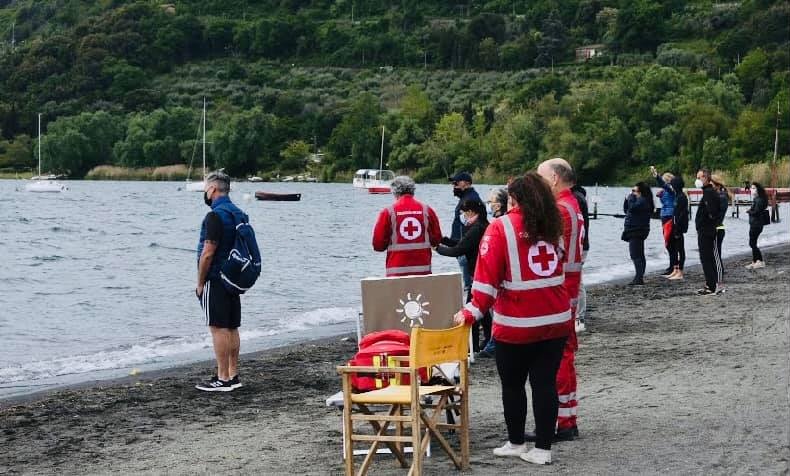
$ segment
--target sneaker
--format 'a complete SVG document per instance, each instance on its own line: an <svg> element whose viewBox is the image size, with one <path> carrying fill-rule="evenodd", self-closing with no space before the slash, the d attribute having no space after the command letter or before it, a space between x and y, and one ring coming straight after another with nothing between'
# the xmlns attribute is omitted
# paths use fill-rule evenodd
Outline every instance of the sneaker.
<svg viewBox="0 0 790 476"><path fill-rule="evenodd" d="M765 268L766 264L762 261L756 261L753 265L751 269L758 269Z"/></svg>
<svg viewBox="0 0 790 476"><path fill-rule="evenodd" d="M564 429L557 429L555 436L555 441L572 441L577 438L578 438L579 434L578 427L574 426L573 427Z"/></svg>
<svg viewBox="0 0 790 476"><path fill-rule="evenodd" d="M674 271L674 267L668 267L668 268L664 270L661 274L662 276L666 276L672 274Z"/></svg>
<svg viewBox="0 0 790 476"><path fill-rule="evenodd" d="M493 358L494 354L490 351L486 349L483 349L474 355L478 358Z"/></svg>
<svg viewBox="0 0 790 476"><path fill-rule="evenodd" d="M713 294L718 295L724 294L726 291L726 289L722 286L717 286L716 290L713 293Z"/></svg>
<svg viewBox="0 0 790 476"><path fill-rule="evenodd" d="M716 293L707 288L703 288L698 290L697 289L696 294L699 295L703 296L708 295L713 295Z"/></svg>
<svg viewBox="0 0 790 476"><path fill-rule="evenodd" d="M629 286L640 286L645 284L644 280L642 279L638 279L634 278L631 282L628 283Z"/></svg>
<svg viewBox="0 0 790 476"><path fill-rule="evenodd" d="M575 322L575 329L576 333L578 333L586 331L586 325L584 321L577 319Z"/></svg>
<svg viewBox="0 0 790 476"><path fill-rule="evenodd" d="M756 262L753 262L744 266L746 267L744 268L749 269L754 269Z"/></svg>
<svg viewBox="0 0 790 476"><path fill-rule="evenodd" d="M211 392L228 392L234 390L231 386L230 381L225 381L219 380L215 375L212 379L205 383L197 384L195 388L202 391Z"/></svg>
<svg viewBox="0 0 790 476"><path fill-rule="evenodd" d="M535 464L546 465L551 464L551 450L540 449L538 448L532 448L529 452L523 453L519 456L524 461Z"/></svg>
<svg viewBox="0 0 790 476"><path fill-rule="evenodd" d="M508 441L501 447L493 449L493 455L501 457L518 457L527 451L526 444L515 445Z"/></svg>
<svg viewBox="0 0 790 476"><path fill-rule="evenodd" d="M240 382L238 374L229 380L231 387L234 390L243 386L244 385Z"/></svg>

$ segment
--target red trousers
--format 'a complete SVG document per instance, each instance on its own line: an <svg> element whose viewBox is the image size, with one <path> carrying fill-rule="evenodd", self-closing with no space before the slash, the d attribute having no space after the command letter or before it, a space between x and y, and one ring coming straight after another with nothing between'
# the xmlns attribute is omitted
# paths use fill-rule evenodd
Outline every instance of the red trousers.
<svg viewBox="0 0 790 476"><path fill-rule="evenodd" d="M566 343L559 368L557 373L556 384L559 402L557 425L557 430L569 429L577 426L576 420L577 412L576 385L576 373L574 365L574 351L568 343Z"/></svg>

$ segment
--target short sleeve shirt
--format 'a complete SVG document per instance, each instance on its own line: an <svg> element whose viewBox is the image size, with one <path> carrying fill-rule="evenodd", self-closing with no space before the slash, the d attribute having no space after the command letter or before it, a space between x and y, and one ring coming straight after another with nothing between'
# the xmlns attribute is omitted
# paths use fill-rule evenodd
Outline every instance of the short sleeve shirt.
<svg viewBox="0 0 790 476"><path fill-rule="evenodd" d="M220 243L223 233L223 227L222 222L218 214L213 211L207 214L205 218L206 232L205 241L212 241L216 243Z"/></svg>

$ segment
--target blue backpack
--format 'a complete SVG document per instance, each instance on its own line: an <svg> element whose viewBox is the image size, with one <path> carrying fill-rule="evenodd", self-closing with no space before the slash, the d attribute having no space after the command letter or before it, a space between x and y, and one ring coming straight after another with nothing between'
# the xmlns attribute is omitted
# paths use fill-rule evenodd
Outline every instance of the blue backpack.
<svg viewBox="0 0 790 476"><path fill-rule="evenodd" d="M221 265L220 276L225 287L232 294L243 294L252 287L261 273L261 257L254 232L246 214L230 212L236 225L235 241L226 261Z"/></svg>

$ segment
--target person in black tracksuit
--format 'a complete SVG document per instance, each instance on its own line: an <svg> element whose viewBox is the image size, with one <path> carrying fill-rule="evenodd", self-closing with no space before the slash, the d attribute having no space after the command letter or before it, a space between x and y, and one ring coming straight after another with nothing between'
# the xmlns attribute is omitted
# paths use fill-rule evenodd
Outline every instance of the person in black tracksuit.
<svg viewBox="0 0 790 476"><path fill-rule="evenodd" d="M770 223L770 216L767 211L768 205L768 199L767 194L763 186L759 183L753 181L751 188L752 203L751 207L747 212L749 216L749 245L752 250L752 263L746 266L747 269L759 269L765 266L762 254L757 245L758 239L763 230L764 225Z"/></svg>
<svg viewBox="0 0 790 476"><path fill-rule="evenodd" d="M629 243L629 253L634 265L635 275L629 285L644 285L644 277L646 266L646 260L644 248L644 244L650 232L650 220L654 209L651 188L644 182L639 182L633 188L631 193L624 202L623 207L625 215L624 230L621 238Z"/></svg>
<svg viewBox="0 0 790 476"><path fill-rule="evenodd" d="M720 194L712 187L710 170L700 169L697 174L695 185L702 190L703 194L699 203L695 219L695 224L698 236L698 246L702 265L705 277L705 287L698 290L697 294L703 295L716 294L718 277L715 252L720 213Z"/></svg>
<svg viewBox="0 0 790 476"><path fill-rule="evenodd" d="M460 202L460 210L464 228L461 238L457 241L451 238L443 237L441 243L436 248L437 253L444 256L456 257L465 256L469 273L474 276L480 242L489 223L487 219L487 212L485 206L478 200L474 198ZM489 321L488 325L484 325L484 341L481 347L479 340L479 326L477 322L472 326L473 346L473 351L477 352L486 346L491 337L491 326ZM467 302L471 301L471 286L467 291ZM491 314L486 312L484 319L491 320Z"/></svg>

